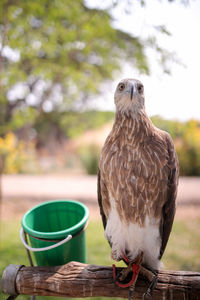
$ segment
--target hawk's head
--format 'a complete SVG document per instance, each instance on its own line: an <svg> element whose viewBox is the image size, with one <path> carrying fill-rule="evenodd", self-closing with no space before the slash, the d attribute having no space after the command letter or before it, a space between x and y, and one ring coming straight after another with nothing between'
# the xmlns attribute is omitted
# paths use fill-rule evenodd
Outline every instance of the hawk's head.
<svg viewBox="0 0 200 300"><path fill-rule="evenodd" d="M116 89L114 96L117 111L132 111L137 113L138 112L144 108L144 89L143 85L139 80L133 79L124 79L119 82L119 83Z"/></svg>

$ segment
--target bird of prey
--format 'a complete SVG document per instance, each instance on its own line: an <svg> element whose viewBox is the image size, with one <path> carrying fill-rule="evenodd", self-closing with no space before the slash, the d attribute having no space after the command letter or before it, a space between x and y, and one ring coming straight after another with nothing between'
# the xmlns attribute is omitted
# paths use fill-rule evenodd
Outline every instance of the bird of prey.
<svg viewBox="0 0 200 300"><path fill-rule="evenodd" d="M143 84L138 79L123 79L118 83L114 96L116 111L114 125L103 146L99 162L98 183L98 201L105 232L105 236L111 247L111 257L116 261L124 260L130 266L126 268L134 271L133 265L140 268L134 273L143 272L151 281L152 277L148 275L148 270L155 271L159 270L161 266L161 259L167 244L174 218L176 205L175 203L177 191L178 179L178 161L173 142L169 134L155 127L145 111L145 101ZM118 277L118 281L123 287L123 281L128 273L125 272ZM136 281L138 274L135 274L135 281ZM132 287L136 283L132 282ZM152 289L148 289L148 294Z"/></svg>

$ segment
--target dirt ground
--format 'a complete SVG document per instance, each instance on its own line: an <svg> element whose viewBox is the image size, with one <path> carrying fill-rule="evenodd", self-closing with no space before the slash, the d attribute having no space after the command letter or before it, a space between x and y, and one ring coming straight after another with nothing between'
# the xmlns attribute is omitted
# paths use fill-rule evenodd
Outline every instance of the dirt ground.
<svg viewBox="0 0 200 300"><path fill-rule="evenodd" d="M21 219L26 211L36 205L44 201L56 199L74 199L82 202L90 209L90 218L100 218L99 210L96 196L97 192L96 184L97 180L96 176L89 176L81 175L77 176L61 175L13 175L5 175L2 182L3 200L1 206L1 217L3 220L7 220L15 218ZM186 178L188 177L182 177L179 182L179 186L177 200L177 207L176 218L180 219L189 218L200 218L200 178L194 177Z"/></svg>

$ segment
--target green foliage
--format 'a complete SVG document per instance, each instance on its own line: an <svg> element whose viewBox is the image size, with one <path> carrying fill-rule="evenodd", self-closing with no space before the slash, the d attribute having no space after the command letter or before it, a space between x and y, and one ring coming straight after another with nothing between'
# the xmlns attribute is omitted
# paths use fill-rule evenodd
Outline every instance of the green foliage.
<svg viewBox="0 0 200 300"><path fill-rule="evenodd" d="M196 120L192 120L185 122L175 121L169 120L165 120L158 116L152 118L152 120L155 125L161 129L168 131L171 135L175 143L176 150L178 155L180 167L180 174L183 176L200 176L200 122Z"/></svg>
<svg viewBox="0 0 200 300"><path fill-rule="evenodd" d="M168 120L161 118L163 117L157 116L152 116L151 119L155 126L170 133L171 137L174 139L180 137L182 137L184 129L183 123L179 121L173 120Z"/></svg>
<svg viewBox="0 0 200 300"><path fill-rule="evenodd" d="M79 113L75 111L73 112L67 112L62 115L60 121L60 125L65 134L68 138L73 138L85 132L86 130L98 128L102 126L114 118L114 112L106 111L105 112L101 111L86 111L82 113Z"/></svg>
<svg viewBox="0 0 200 300"><path fill-rule="evenodd" d="M0 158L2 159L3 167L3 173L8 174L23 173L32 172L30 173L38 172L39 168L36 162L36 156L35 151L34 144L29 142L29 143L23 141L19 141L14 134L10 132L10 133L6 134L5 138L0 138Z"/></svg>
<svg viewBox="0 0 200 300"><path fill-rule="evenodd" d="M109 10L91 9L87 7L84 1L80 0L55 1L49 0L39 1L29 0L15 1L3 0L0 4L0 42L1 46L0 53L0 117L1 135L8 131L25 127L33 127L42 117L43 113L49 111L56 111L60 113L68 110L86 102L92 94L99 93L101 83L111 79L114 71L119 70L123 62L127 61L138 68L141 72L148 73L149 70L145 53L145 42L136 37L113 28L111 15ZM6 54L6 49L10 51L12 55Z"/></svg>
<svg viewBox="0 0 200 300"><path fill-rule="evenodd" d="M87 130L94 129L102 126L114 118L114 113L109 111L102 112L100 111L87 111L80 113L76 111L63 112L61 113L57 111L53 111L48 113L43 113L42 115L35 125L35 129L37 133L37 137L38 145L44 146L53 138L58 141L63 141L61 140L75 138L82 134Z"/></svg>
<svg viewBox="0 0 200 300"><path fill-rule="evenodd" d="M92 175L96 175L98 171L98 165L100 153L100 148L94 144L93 144L86 146L82 146L79 150L79 156L84 167L88 174Z"/></svg>
<svg viewBox="0 0 200 300"><path fill-rule="evenodd" d="M182 175L195 176L200 176L200 125L199 121L191 120L184 124L184 129L183 133L182 138L181 140L177 140L177 151L180 163L180 171Z"/></svg>

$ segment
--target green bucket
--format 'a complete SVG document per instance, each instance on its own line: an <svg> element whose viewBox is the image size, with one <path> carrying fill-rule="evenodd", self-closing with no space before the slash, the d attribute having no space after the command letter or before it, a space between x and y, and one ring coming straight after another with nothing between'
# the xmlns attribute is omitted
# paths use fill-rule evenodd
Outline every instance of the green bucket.
<svg viewBox="0 0 200 300"><path fill-rule="evenodd" d="M86 251L85 230L89 216L89 212L86 206L79 202L70 200L55 200L53 201L48 201L36 206L30 210L26 212L22 219L22 228L20 234L21 239L23 243L28 250L33 251L36 262L38 266L50 266L61 265L71 261L77 261L85 263L86 261ZM27 243L26 238L24 241L26 234L28 235L30 246ZM24 231L25 235L23 235Z"/></svg>

